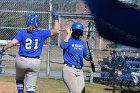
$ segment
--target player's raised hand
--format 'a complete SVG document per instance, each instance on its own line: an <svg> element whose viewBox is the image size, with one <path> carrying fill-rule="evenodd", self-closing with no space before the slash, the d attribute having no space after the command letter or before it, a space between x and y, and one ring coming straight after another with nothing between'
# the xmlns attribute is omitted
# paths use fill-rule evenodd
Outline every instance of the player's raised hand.
<svg viewBox="0 0 140 93"><path fill-rule="evenodd" d="M53 15L54 20L59 20L59 14L56 12L52 12L52 17Z"/></svg>
<svg viewBox="0 0 140 93"><path fill-rule="evenodd" d="M67 34L71 35L72 31L70 26L66 26L64 27L67 33Z"/></svg>
<svg viewBox="0 0 140 93"><path fill-rule="evenodd" d="M66 30L67 34L67 35L64 40L65 42L69 42L68 41L71 36L72 31L70 26L65 26L64 29Z"/></svg>

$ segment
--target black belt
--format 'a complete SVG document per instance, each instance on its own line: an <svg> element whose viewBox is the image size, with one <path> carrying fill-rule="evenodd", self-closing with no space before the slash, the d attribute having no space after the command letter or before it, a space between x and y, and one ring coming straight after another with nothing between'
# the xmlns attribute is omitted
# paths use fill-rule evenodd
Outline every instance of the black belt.
<svg viewBox="0 0 140 93"><path fill-rule="evenodd" d="M73 67L77 69L82 69L82 66L78 65L76 65L66 64L66 66Z"/></svg>
<svg viewBox="0 0 140 93"><path fill-rule="evenodd" d="M39 59L40 57L39 56L33 57L31 57L20 55L21 57L30 58L34 58Z"/></svg>

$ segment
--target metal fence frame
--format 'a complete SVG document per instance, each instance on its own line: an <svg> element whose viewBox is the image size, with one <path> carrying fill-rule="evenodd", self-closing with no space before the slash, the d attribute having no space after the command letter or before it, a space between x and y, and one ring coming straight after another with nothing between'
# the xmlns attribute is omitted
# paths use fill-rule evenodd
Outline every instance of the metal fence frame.
<svg viewBox="0 0 140 93"><path fill-rule="evenodd" d="M47 41L47 45L43 46L46 47L47 47L47 52L46 57L47 57L45 61L46 62L45 65L46 69L45 67L45 77L49 77L52 75L49 73L52 73L51 66L53 64L58 64L62 65L64 63L51 62L52 60L51 55L52 51L51 48L53 47L57 47L59 50L60 48L59 46L62 39L60 35L60 34L63 29L60 28L62 28L61 25L62 27L62 22L61 18L64 17L72 18L74 17L81 18L85 17L85 20L87 21L88 20L92 20L92 18L90 14L91 13L80 13L72 12L74 13L62 12L57 12L60 14L59 19L59 28L58 41L54 41L59 43L56 45L58 46L54 45L51 45L51 38L48 38ZM102 37L99 37L99 45L95 47L96 42L93 42L93 40L91 37L91 42L90 47L94 56L95 56L97 63L98 61L98 60L103 58L105 56L109 56L109 53L104 53L103 55L103 49L105 48L104 43L106 43ZM1 12L12 13L10 12L15 13L31 13L44 14L48 14L50 15L48 19L50 20L48 22L49 26L48 24L48 29L51 29L52 27L52 18L51 14L53 10L52 9L52 5L51 1L53 0L49 0L49 2L50 10L48 12L44 12L30 11L22 11L6 10L0 10L0 14ZM0 29L13 29L17 30L21 29L25 29L26 28L12 27L0 27ZM124 55L129 55L129 53L125 52L124 51ZM139 53L135 53L137 57L139 57ZM91 68L90 67L89 63L86 67L85 65L85 67ZM1 67L0 68L3 68L1 64L2 59L1 61L0 59L0 63ZM93 53L96 51L98 52L97 55ZM89 68L87 72L91 71L90 70ZM98 66L98 62L96 65ZM90 19L86 19L86 18L88 18ZM82 21L83 23L85 22L83 21ZM92 29L95 30L95 29L96 28ZM85 33L87 32L86 30ZM9 61L11 60L6 60ZM61 75L60 72L59 74ZM59 77L54 77L57 78ZM86 25L85 27L87 27ZM12 59L11 61L13 61Z"/></svg>

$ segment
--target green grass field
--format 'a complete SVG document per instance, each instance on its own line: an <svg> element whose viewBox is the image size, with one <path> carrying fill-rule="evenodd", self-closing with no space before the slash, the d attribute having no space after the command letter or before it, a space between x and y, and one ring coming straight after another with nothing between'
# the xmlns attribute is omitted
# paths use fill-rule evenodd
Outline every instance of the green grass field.
<svg viewBox="0 0 140 93"><path fill-rule="evenodd" d="M63 81L62 80L58 80L43 78L38 78L36 89L36 93L68 93L68 91ZM87 82L86 83L86 93L140 93L140 91L132 89L131 90L127 88L125 88L121 89L120 87L116 87L115 89L111 87L99 84L91 84ZM12 77L0 76L0 81L9 82L15 84L15 77Z"/></svg>

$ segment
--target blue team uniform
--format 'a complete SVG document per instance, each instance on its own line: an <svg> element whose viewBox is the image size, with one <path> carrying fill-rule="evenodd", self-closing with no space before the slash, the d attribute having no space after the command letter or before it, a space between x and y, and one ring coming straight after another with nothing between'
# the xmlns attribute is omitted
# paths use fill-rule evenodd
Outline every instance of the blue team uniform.
<svg viewBox="0 0 140 93"><path fill-rule="evenodd" d="M14 38L20 42L19 55L21 56L28 57L32 57L30 58L34 57L39 58L41 54L44 41L46 38L51 36L51 31L49 30L34 30L30 33L26 31L28 30L22 30L15 36L16 37Z"/></svg>
<svg viewBox="0 0 140 93"><path fill-rule="evenodd" d="M49 30L42 29L38 29L39 25L39 19L37 15L33 14L29 15L27 18L26 25L27 29L21 30L19 31L15 37L9 44L9 45L1 50L0 49L0 54L3 55L6 49L10 48L17 44L18 43L20 43L19 52L19 57L17 59L15 63L16 73L16 82L18 93L24 93L24 84L25 74L26 76L26 93L35 93L36 84L37 78L39 74L40 68L40 62L41 64L40 55L41 55L44 42L47 38L55 35L58 33L58 23L57 21L59 17L57 12L53 12L52 15L55 21L52 30ZM52 31L52 35L51 32L51 31Z"/></svg>
<svg viewBox="0 0 140 93"><path fill-rule="evenodd" d="M79 39L78 40L71 37L68 42L63 41L65 40L62 41L60 46L63 50L64 64L70 65L81 66L81 68L84 64L83 63L83 56L84 58L87 54L88 56L88 52L86 44L83 40Z"/></svg>

